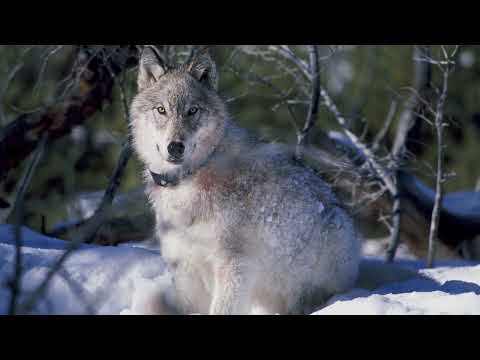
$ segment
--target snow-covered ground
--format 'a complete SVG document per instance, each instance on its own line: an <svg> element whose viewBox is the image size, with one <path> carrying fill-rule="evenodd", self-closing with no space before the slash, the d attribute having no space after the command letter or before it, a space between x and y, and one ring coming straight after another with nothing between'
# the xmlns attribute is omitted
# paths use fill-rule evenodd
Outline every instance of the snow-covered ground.
<svg viewBox="0 0 480 360"><path fill-rule="evenodd" d="M86 314L90 313L105 314L149 314L152 301L159 293L169 288L171 281L160 256L154 247L143 245L131 245L118 247L105 247L83 246L66 261L62 272L54 277L44 299L39 304L36 310L36 314ZM437 269L427 270L422 268L422 263L408 258L406 253L405 258L398 262L399 266L415 271L418 277L405 281L394 282L373 291L357 289L331 299L327 306L315 313L315 315L354 314L480 314L480 265L464 262L440 264ZM23 229L23 262L24 272L22 287L26 295L40 284L52 265L62 254L66 244L59 240L51 239L35 233L27 229ZM10 293L7 283L13 273L15 258L13 227L6 225L0 225L0 314L7 313ZM365 258L364 264L382 271L383 261L370 256ZM372 245L368 244L368 254L372 254Z"/></svg>
<svg viewBox="0 0 480 360"><path fill-rule="evenodd" d="M145 248L123 247L100 247L84 245L73 253L63 266L63 272L54 277L46 295L35 313L42 314L87 314L93 312L99 314L141 314L148 313L148 301L154 297L157 291L161 291L170 284L170 279L161 258L157 252ZM23 265L24 271L22 287L25 294L35 289L42 282L51 266L64 252L66 242L48 238L23 228ZM5 284L12 276L14 270L15 252L13 226L0 225L0 294L0 314L6 313L10 296Z"/></svg>

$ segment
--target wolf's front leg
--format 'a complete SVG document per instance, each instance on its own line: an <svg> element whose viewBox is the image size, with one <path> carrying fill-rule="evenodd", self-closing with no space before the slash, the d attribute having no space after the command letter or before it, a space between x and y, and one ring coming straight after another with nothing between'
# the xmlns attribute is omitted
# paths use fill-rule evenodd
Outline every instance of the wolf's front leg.
<svg viewBox="0 0 480 360"><path fill-rule="evenodd" d="M249 310L250 290L251 277L247 277L246 265L239 260L231 260L215 266L214 275L215 286L212 301L210 308L210 315L238 315L247 314Z"/></svg>

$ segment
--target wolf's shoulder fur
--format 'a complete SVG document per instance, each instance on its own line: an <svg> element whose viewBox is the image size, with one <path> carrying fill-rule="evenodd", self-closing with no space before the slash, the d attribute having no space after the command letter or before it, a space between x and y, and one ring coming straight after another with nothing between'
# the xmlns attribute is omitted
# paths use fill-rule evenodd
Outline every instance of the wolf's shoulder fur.
<svg viewBox="0 0 480 360"><path fill-rule="evenodd" d="M359 240L351 218L338 202L330 187L315 173L293 161L292 151L285 145L260 142L244 130L234 125L215 89L216 74L210 58L204 54L173 74L163 70L150 54L144 54L139 77L140 92L132 106L132 130L136 152L144 163L148 194L157 218L157 232L163 254L174 276L178 302L184 312L221 314L270 313L308 313L320 306L332 295L350 288L357 278L360 253ZM160 116L155 110L157 105L160 109Z"/></svg>

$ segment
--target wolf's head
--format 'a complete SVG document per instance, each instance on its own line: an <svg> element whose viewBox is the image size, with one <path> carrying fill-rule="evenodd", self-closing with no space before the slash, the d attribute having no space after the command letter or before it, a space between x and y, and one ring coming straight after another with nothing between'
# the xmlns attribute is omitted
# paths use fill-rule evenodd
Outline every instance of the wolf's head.
<svg viewBox="0 0 480 360"><path fill-rule="evenodd" d="M218 77L216 66L207 52L201 52L190 62L168 70L152 48L146 47L142 54L139 66L138 83L139 92L132 102L131 111L133 143L136 151L151 176L149 180L163 186L195 170L207 161L223 137L227 119L225 104L217 93Z"/></svg>

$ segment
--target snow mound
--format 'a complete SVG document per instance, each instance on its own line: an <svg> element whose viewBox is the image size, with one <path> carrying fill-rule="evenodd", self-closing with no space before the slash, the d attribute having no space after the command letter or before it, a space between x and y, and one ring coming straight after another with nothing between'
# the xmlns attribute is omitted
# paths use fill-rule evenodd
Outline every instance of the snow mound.
<svg viewBox="0 0 480 360"><path fill-rule="evenodd" d="M60 272L53 279L43 299L37 304L34 314L88 314L125 315L148 314L154 313L155 304L161 294L168 293L171 289L171 279L159 253L151 243L113 247L83 246L68 259ZM356 289L331 299L328 304L313 315L356 314L419 314L423 315L436 314L480 314L480 265L466 262L443 263L436 269L424 269L422 263L409 259L398 261L397 265L412 272L416 276L403 280L395 281L371 291ZM23 227L22 231L23 275L22 281L23 299L42 282L53 264L62 254L66 246L65 242L39 235ZM0 225L0 314L7 314L10 297L10 290L6 284L12 278L15 260L15 244L12 225ZM375 267L382 272L383 261L370 257L363 260L375 272Z"/></svg>
<svg viewBox="0 0 480 360"><path fill-rule="evenodd" d="M439 264L439 268L431 269L422 269L422 263L409 260L399 261L398 265L404 268L417 271L418 276L404 281L394 282L371 291L356 288L348 293L333 297L324 308L313 315L445 315L480 315L480 265L464 262L454 262Z"/></svg>
<svg viewBox="0 0 480 360"><path fill-rule="evenodd" d="M65 263L61 272L54 277L48 289L44 300L40 302L35 310L35 314L99 314L103 315L128 314L143 314L148 312L149 305L157 294L171 285L171 279L165 269L165 265L158 252L141 248L83 246L72 254ZM23 272L22 289L25 294L24 299L42 282L52 265L63 254L66 244L62 241L48 238L37 234L27 229L23 229ZM11 290L5 284L12 278L15 259L15 250L12 226L0 225L0 314L7 313Z"/></svg>

